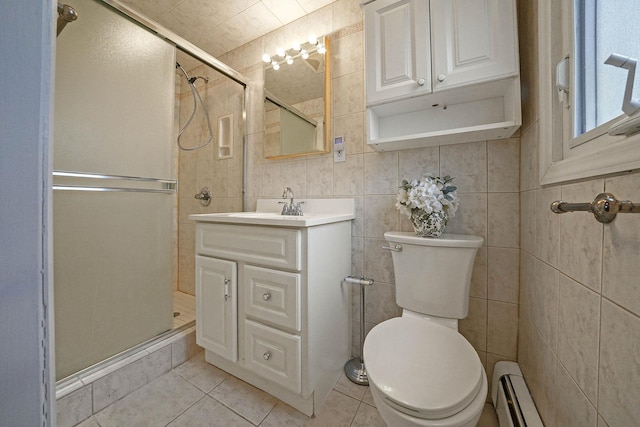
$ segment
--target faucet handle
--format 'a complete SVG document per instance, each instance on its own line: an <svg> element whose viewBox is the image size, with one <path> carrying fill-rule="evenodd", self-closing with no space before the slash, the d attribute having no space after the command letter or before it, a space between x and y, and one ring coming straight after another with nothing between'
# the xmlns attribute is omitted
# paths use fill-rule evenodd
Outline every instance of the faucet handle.
<svg viewBox="0 0 640 427"><path fill-rule="evenodd" d="M302 216L303 216L303 212L301 204L302 204L305 202L303 201L299 202L295 205L295 208L291 207L293 208L293 215Z"/></svg>

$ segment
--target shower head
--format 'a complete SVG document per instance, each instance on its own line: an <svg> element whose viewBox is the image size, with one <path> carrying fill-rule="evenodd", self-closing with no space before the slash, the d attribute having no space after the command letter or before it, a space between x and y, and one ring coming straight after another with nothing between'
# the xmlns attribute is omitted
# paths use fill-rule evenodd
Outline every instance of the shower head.
<svg viewBox="0 0 640 427"><path fill-rule="evenodd" d="M58 13L57 26L57 35L59 35L67 24L74 21L78 18L78 15L74 8L68 5L58 3L57 8Z"/></svg>

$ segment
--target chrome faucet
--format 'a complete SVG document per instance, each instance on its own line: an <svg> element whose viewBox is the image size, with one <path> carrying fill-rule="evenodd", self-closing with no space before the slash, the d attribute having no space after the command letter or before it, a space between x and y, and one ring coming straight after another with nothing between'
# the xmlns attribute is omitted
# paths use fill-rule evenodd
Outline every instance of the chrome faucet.
<svg viewBox="0 0 640 427"><path fill-rule="evenodd" d="M288 203L285 201L279 203L285 203L282 210L281 215L291 215L302 216L303 214L301 206L302 201L294 205L294 195L293 190L289 187L285 187L282 197L284 199L290 198Z"/></svg>

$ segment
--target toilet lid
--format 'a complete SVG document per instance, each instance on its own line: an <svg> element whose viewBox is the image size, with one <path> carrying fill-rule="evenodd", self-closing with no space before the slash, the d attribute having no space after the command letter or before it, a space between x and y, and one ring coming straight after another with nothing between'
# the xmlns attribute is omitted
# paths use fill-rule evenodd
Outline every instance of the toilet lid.
<svg viewBox="0 0 640 427"><path fill-rule="evenodd" d="M400 317L388 320L379 324L370 331L366 338L363 351L364 363L370 380L384 395L390 405L400 411L415 417L427 419L439 419L451 416L459 412L471 403L481 388L483 375L482 365L476 352L466 339L455 330L421 319Z"/></svg>

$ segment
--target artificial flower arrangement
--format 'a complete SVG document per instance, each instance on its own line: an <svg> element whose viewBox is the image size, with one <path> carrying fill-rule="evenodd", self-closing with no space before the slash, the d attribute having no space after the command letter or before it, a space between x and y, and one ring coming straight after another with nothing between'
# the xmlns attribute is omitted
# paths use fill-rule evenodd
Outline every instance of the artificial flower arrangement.
<svg viewBox="0 0 640 427"><path fill-rule="evenodd" d="M449 218L454 216L459 204L459 200L456 193L457 187L450 185L453 179L449 175L441 177L426 172L422 177L411 181L403 180L397 195L396 207L403 214L410 218L417 234L423 237L440 237Z"/></svg>

